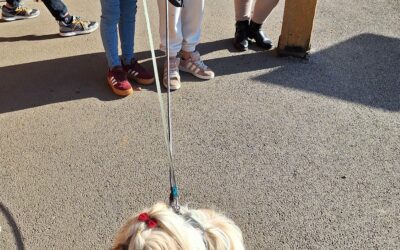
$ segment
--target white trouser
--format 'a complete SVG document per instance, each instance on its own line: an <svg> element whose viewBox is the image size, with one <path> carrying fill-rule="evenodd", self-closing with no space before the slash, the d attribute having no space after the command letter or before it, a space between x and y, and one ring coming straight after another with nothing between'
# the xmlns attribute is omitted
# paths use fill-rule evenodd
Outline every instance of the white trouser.
<svg viewBox="0 0 400 250"><path fill-rule="evenodd" d="M196 45L200 42L201 28L204 11L204 0L184 0L184 8L178 8L169 3L169 33L170 42L169 46L170 56L174 57L182 50L189 52L194 52L196 49ZM159 29L161 44L160 46L161 50L166 51L166 19L165 21L166 13L166 0L158 0L160 22Z"/></svg>

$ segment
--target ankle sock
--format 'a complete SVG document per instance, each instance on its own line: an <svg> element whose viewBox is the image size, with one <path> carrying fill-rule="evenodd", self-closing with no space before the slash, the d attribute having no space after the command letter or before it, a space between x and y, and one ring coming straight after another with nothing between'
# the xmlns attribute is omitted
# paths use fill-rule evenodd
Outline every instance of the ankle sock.
<svg viewBox="0 0 400 250"><path fill-rule="evenodd" d="M236 27L245 27L249 26L249 20L245 20L241 21L236 21L236 24L235 22Z"/></svg>
<svg viewBox="0 0 400 250"><path fill-rule="evenodd" d="M255 22L252 20L250 22L250 29L255 30L260 30L262 26L262 24L259 24Z"/></svg>

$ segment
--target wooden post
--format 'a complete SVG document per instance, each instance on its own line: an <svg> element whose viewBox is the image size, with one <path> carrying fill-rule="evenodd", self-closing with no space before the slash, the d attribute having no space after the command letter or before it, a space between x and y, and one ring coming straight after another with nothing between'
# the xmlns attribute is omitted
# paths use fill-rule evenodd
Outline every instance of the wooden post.
<svg viewBox="0 0 400 250"><path fill-rule="evenodd" d="M316 8L317 0L286 0L285 5L283 21L281 34L279 39L278 52L279 55L286 56L306 57L310 48L310 40L312 31Z"/></svg>

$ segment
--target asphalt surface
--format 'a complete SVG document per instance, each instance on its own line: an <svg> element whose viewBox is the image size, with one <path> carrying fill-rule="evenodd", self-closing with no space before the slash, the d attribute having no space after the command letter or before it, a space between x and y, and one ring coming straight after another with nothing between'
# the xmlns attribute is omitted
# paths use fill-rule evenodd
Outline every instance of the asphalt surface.
<svg viewBox="0 0 400 250"><path fill-rule="evenodd" d="M400 48L400 2L396 0L343 0L319 1L312 41L312 55L308 61L291 58L278 58L273 51L264 53L254 47L246 53L236 53L231 44L234 26L233 0L207 1L202 43L198 48L208 65L215 70L217 77L210 81L200 81L183 73L183 88L173 94L173 121L178 180L184 203L194 207L210 207L226 213L242 228L247 249L400 249L400 82L399 78ZM68 38L57 37L58 27L42 3L26 2L28 6L38 7L42 13L37 19L0 24L0 249L109 249L115 233L127 217L168 196L168 171L158 101L154 86L125 98L119 98L112 94L105 81L106 66L99 30L90 35ZM140 1L137 19L136 49L138 58L151 67L142 6ZM93 0L79 1L65 0L72 14L95 20L100 20L100 2ZM282 0L264 27L276 45L280 32L284 3ZM158 18L155 0L150 2L154 38L158 44Z"/></svg>

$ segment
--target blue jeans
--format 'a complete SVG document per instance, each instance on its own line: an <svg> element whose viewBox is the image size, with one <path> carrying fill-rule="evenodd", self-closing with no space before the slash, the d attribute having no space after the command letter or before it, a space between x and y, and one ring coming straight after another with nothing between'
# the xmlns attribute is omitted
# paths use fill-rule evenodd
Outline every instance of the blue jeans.
<svg viewBox="0 0 400 250"><path fill-rule="evenodd" d="M116 66L120 66L121 62L118 53L118 35L117 28L118 26L121 45L122 55L122 59L125 64L129 64L134 57L134 46L135 24L135 20L137 8L137 0L101 0L102 12L100 27L102 39L108 63L110 69Z"/></svg>
<svg viewBox="0 0 400 250"><path fill-rule="evenodd" d="M54 17L57 21L61 21L65 16L68 12L66 5L60 0L43 0L43 2ZM13 6L17 6L20 5L21 0L7 0L6 2L9 4Z"/></svg>

